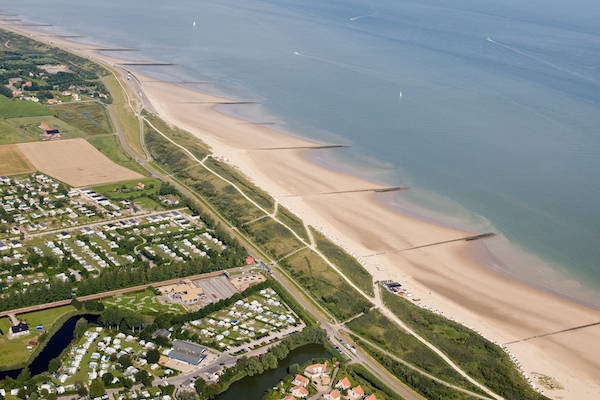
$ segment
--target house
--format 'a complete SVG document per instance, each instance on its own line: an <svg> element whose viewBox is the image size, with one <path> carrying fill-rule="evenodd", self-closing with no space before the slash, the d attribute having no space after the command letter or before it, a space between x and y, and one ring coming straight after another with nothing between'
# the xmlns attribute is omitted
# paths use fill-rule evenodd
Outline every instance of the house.
<svg viewBox="0 0 600 400"><path fill-rule="evenodd" d="M20 322L16 325L14 325L10 327L8 337L9 335L9 339L11 339L15 338L29 334L29 328L27 323L23 322Z"/></svg>
<svg viewBox="0 0 600 400"><path fill-rule="evenodd" d="M296 400L296 398L294 396L290 395L286 395L283 400Z"/></svg>
<svg viewBox="0 0 600 400"><path fill-rule="evenodd" d="M364 392L361 386L359 385L353 388L348 391L348 397L352 399L358 399L363 397L364 396Z"/></svg>
<svg viewBox="0 0 600 400"><path fill-rule="evenodd" d="M141 182L138 182L136 186L137 189L144 189L145 185Z"/></svg>
<svg viewBox="0 0 600 400"><path fill-rule="evenodd" d="M305 388L301 386L296 386L290 390L292 395L293 396L297 398L304 398L308 396L309 395L309 391Z"/></svg>
<svg viewBox="0 0 600 400"><path fill-rule="evenodd" d="M351 383L350 380L346 377L342 378L344 379L339 380L337 384L335 386L337 389L346 390L350 388L351 387Z"/></svg>
<svg viewBox="0 0 600 400"><path fill-rule="evenodd" d="M253 264L255 260L254 259L253 257L249 256L247 258L246 256L245 263L248 265Z"/></svg>
<svg viewBox="0 0 600 400"><path fill-rule="evenodd" d="M304 372L308 377L313 378L320 377L318 376L324 375L328 375L329 371L326 364L314 364L306 367Z"/></svg>
<svg viewBox="0 0 600 400"><path fill-rule="evenodd" d="M369 395L368 398L367 396L365 400L377 400L375 395L373 394Z"/></svg>
<svg viewBox="0 0 600 400"><path fill-rule="evenodd" d="M292 383L293 385L298 386L306 387L308 385L309 381L309 379L301 375L297 374L295 378Z"/></svg>
<svg viewBox="0 0 600 400"><path fill-rule="evenodd" d="M327 400L337 400L341 399L341 393L337 390L333 389L330 393L326 393L324 396L324 399Z"/></svg>
<svg viewBox="0 0 600 400"><path fill-rule="evenodd" d="M160 336L161 337L168 338L171 336L171 332L163 328L156 330L152 335L152 339L156 339L155 338Z"/></svg>

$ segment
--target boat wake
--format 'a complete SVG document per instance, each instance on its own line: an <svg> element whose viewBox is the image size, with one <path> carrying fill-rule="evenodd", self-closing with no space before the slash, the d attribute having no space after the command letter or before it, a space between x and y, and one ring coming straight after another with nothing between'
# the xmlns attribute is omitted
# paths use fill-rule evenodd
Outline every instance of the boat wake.
<svg viewBox="0 0 600 400"><path fill-rule="evenodd" d="M361 19L370 17L375 16L376 12L373 12L373 13L365 15L354 16L354 17L349 18L349 21L353 22Z"/></svg>
<svg viewBox="0 0 600 400"><path fill-rule="evenodd" d="M524 51L512 46L497 41L493 39L489 35L485 40L493 44L504 48L515 53L523 56L543 64L564 73L592 83L597 83L595 79L589 77L581 74L577 72L567 69L556 64L546 60L540 57L529 52Z"/></svg>

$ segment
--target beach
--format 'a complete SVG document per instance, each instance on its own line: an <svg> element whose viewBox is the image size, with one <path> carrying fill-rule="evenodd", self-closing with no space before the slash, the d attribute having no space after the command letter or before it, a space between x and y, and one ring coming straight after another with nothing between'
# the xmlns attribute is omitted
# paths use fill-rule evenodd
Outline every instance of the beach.
<svg viewBox="0 0 600 400"><path fill-rule="evenodd" d="M297 148L319 145L314 142L286 134L218 112L217 105L227 100L135 73L144 94L156 112L167 122L187 130L209 145L216 155L224 157L282 204L301 216L306 224L314 226L365 262L365 266L376 280L392 279L399 282L424 304L478 331L501 344L599 322L600 312L494 272L491 259L486 258L483 241L439 243L463 238L480 232L465 232L403 214L386 204L384 195L372 192L330 193L384 187L379 184L316 164L307 157L308 150ZM556 388L545 392L552 398L591 399L600 397L600 359L594 350L600 337L600 325L583 328L509 344L508 349L515 354L529 376L544 375L557 382ZM94 51L93 47L54 37L41 36L39 32L27 30L34 37L113 66L120 61ZM25 33L22 27L12 26L13 30Z"/></svg>

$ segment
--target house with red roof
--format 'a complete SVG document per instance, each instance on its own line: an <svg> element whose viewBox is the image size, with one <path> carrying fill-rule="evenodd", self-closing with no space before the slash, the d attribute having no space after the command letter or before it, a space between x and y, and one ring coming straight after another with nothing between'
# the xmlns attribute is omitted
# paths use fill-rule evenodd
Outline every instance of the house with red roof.
<svg viewBox="0 0 600 400"><path fill-rule="evenodd" d="M353 388L348 391L348 397L352 399L358 399L363 397L365 393L360 385L357 386Z"/></svg>
<svg viewBox="0 0 600 400"><path fill-rule="evenodd" d="M304 398L308 396L309 394L309 392L305 387L301 386L295 386L295 387L291 389L291 392L292 396L299 398Z"/></svg>
<svg viewBox="0 0 600 400"><path fill-rule="evenodd" d="M293 385L298 386L306 387L308 385L309 381L309 379L301 375L297 374L292 383Z"/></svg>
<svg viewBox="0 0 600 400"><path fill-rule="evenodd" d="M347 376L343 378L344 379L339 380L335 386L337 388L342 390L346 390L350 388L351 387L351 383Z"/></svg>
<svg viewBox="0 0 600 400"><path fill-rule="evenodd" d="M375 395L373 394L369 395L368 398L367 396L365 400L377 400Z"/></svg>
<svg viewBox="0 0 600 400"><path fill-rule="evenodd" d="M326 364L314 364L306 367L304 371L306 375L312 379L318 377L322 375L328 375L329 371Z"/></svg>
<svg viewBox="0 0 600 400"><path fill-rule="evenodd" d="M327 393L324 395L324 399L327 400L337 400L341 399L341 393L337 390L334 389L334 390L329 393Z"/></svg>

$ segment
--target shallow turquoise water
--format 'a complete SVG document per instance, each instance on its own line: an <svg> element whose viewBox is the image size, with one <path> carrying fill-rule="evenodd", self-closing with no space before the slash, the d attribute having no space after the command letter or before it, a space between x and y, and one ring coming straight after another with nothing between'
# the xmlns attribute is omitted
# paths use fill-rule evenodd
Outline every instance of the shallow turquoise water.
<svg viewBox="0 0 600 400"><path fill-rule="evenodd" d="M229 110L255 120L279 121L282 129L322 140L352 144L350 150L329 155L329 162L338 162L378 180L412 187L395 198L397 207L476 231L493 230L501 233L514 245L509 248L503 238L491 243L491 248L505 264L497 267L506 272L600 306L600 206L597 198L600 193L600 6L591 1L475 1L346 1L314 0L246 1L222 0L207 2L184 0L175 2L122 0L118 2L59 0L52 1L27 0L14 4L0 3L1 9L58 26L52 30L84 34L103 43L141 49L137 57L176 62L179 66L153 69L164 76L184 76L214 82L208 89L243 99L260 100L261 106ZM517 248L535 255L542 260L519 256ZM542 264L549 264L558 275L547 273Z"/></svg>

